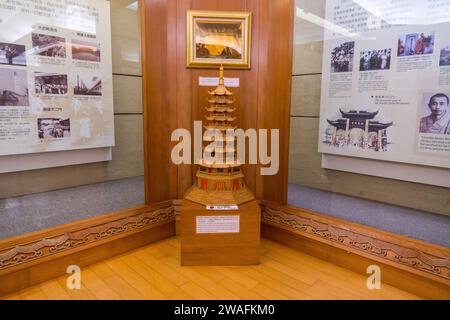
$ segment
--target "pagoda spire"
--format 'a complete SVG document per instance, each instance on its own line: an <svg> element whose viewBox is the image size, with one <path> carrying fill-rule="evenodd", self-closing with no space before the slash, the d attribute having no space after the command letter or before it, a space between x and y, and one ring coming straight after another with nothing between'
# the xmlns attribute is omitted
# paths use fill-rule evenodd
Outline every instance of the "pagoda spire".
<svg viewBox="0 0 450 320"><path fill-rule="evenodd" d="M222 63L220 67L219 78L219 85L223 85L223 86L225 85L224 76L224 68Z"/></svg>

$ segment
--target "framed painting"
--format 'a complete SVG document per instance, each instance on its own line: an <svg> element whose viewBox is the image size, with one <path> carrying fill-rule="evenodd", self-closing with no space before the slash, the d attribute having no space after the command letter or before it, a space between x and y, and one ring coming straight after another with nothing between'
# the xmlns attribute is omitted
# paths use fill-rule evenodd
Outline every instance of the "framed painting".
<svg viewBox="0 0 450 320"><path fill-rule="evenodd" d="M229 12L207 11L187 11L187 67L210 68L220 66L222 63L226 68L250 69L251 23L251 12Z"/></svg>

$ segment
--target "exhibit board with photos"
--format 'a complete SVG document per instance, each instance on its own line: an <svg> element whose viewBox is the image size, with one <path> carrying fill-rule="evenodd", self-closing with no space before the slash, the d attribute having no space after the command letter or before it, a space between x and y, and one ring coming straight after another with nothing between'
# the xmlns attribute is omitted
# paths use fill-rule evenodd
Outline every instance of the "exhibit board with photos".
<svg viewBox="0 0 450 320"><path fill-rule="evenodd" d="M326 21L324 36L323 65L319 135L319 153L423 165L439 168L450 168L450 2L442 0L388 0L384 1L372 0L351 1L347 0L326 0Z"/></svg>
<svg viewBox="0 0 450 320"><path fill-rule="evenodd" d="M42 1L26 0L14 1L0 0L0 156L28 154L58 151L110 147L114 145L114 125L112 79L111 38L109 1L104 0L48 0Z"/></svg>

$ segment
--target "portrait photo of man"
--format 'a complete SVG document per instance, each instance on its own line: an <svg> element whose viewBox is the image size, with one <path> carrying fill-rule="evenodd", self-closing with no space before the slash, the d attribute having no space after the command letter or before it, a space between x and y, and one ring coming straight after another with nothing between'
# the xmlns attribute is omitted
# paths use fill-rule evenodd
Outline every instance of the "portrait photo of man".
<svg viewBox="0 0 450 320"><path fill-rule="evenodd" d="M449 95L442 93L438 93L431 96L428 102L427 106L424 110L428 109L428 115L423 116L420 121L420 133L439 134L450 135L450 104Z"/></svg>

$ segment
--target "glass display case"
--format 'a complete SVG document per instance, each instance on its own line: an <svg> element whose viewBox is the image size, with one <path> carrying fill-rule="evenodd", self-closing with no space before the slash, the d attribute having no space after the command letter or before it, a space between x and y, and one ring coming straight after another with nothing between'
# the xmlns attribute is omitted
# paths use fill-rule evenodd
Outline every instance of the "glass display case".
<svg viewBox="0 0 450 320"><path fill-rule="evenodd" d="M449 184L450 165L449 140L444 113L450 115L447 75L449 71L446 61L449 38L447 28L450 18L448 5L442 1L351 1L337 0L309 1L297 0L295 6L294 55L293 59L289 177L289 204L338 218L449 247L450 243L448 231L450 227ZM437 15L436 23L422 23Z"/></svg>
<svg viewBox="0 0 450 320"><path fill-rule="evenodd" d="M2 2L0 13L0 144L0 239L4 239L134 207L144 204L144 181L142 84L139 7L138 1L118 0L113 1L95 0L82 0L75 2L47 1L40 5L34 1Z"/></svg>

